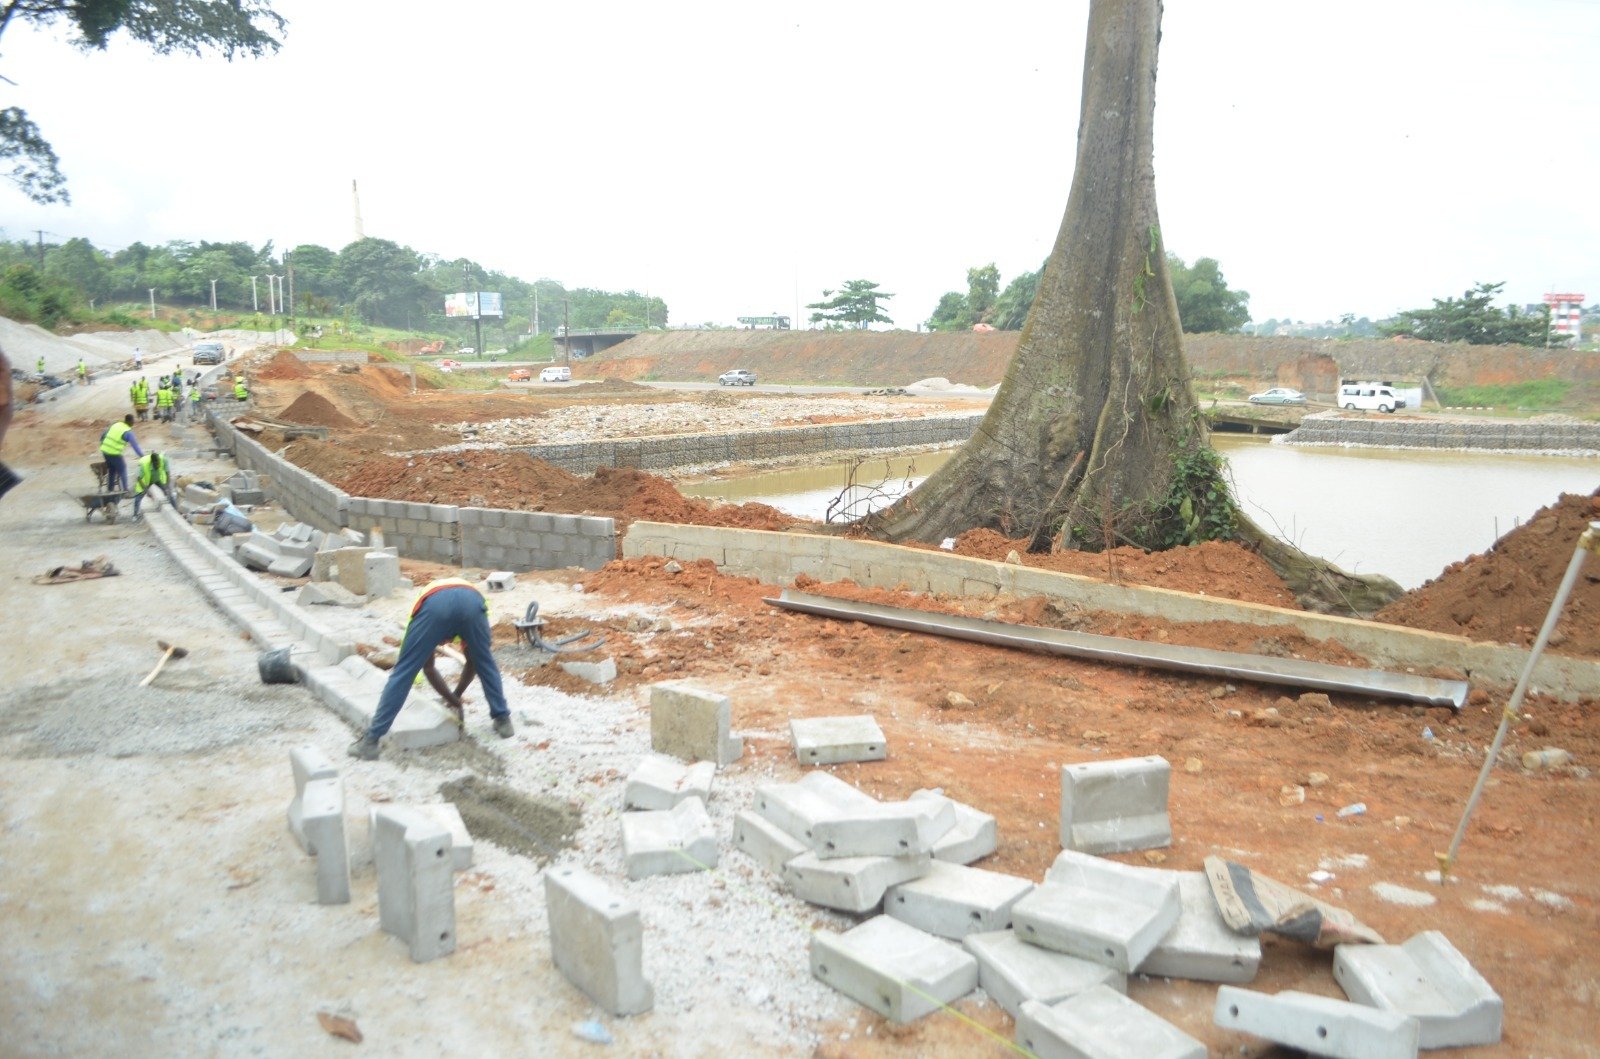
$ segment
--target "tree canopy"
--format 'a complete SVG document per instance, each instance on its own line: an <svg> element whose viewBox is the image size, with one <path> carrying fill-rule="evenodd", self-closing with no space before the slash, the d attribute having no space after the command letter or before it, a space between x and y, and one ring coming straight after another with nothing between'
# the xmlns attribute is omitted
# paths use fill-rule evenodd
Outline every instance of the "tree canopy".
<svg viewBox="0 0 1600 1059"><path fill-rule="evenodd" d="M179 52L199 55L214 51L230 61L238 55L257 57L277 50L286 22L265 0L0 0L0 36L15 22L44 26L67 23L72 43L86 51L105 50L118 31L151 48L158 56ZM9 179L29 198L39 203L70 202L57 154L23 108L12 106L0 110L0 165L10 164Z"/></svg>
<svg viewBox="0 0 1600 1059"><path fill-rule="evenodd" d="M953 331L968 330L978 323L989 323L999 292L1000 273L996 265L992 263L967 270L968 287L966 293L951 292L944 294L927 323L930 331Z"/></svg>
<svg viewBox="0 0 1600 1059"><path fill-rule="evenodd" d="M1442 342L1461 342L1484 345L1505 344L1531 346L1545 346L1549 337L1549 314L1547 308L1535 313L1523 313L1515 305L1501 309L1494 306L1493 301L1506 284L1481 282L1458 298L1434 299L1432 307L1401 311L1395 318L1380 325L1385 334Z"/></svg>
<svg viewBox="0 0 1600 1059"><path fill-rule="evenodd" d="M1229 290L1216 259L1201 257L1190 267L1176 255L1168 254L1168 265L1183 331L1189 333L1237 331L1249 322L1248 292Z"/></svg>
<svg viewBox="0 0 1600 1059"><path fill-rule="evenodd" d="M878 283L862 279L845 281L841 290L823 290L824 301L807 304L807 308L818 310L811 315L810 321L852 325L857 328L864 328L873 323L893 323L880 307L880 302L894 297L894 294L880 291Z"/></svg>

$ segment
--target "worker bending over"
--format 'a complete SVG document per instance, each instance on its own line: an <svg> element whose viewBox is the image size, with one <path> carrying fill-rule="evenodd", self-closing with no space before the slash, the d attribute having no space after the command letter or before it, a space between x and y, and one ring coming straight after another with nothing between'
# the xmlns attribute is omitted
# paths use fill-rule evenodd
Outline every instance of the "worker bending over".
<svg viewBox="0 0 1600 1059"><path fill-rule="evenodd" d="M460 709L460 696L475 673L481 680L495 731L501 738L511 738L514 730L493 653L487 599L473 583L456 577L431 582L416 597L397 661L390 673L368 731L348 748L349 755L368 761L379 757L379 742L392 726L418 674L426 668L431 682L453 709ZM460 638L468 665L454 694L447 694L432 663L435 647Z"/></svg>
<svg viewBox="0 0 1600 1059"><path fill-rule="evenodd" d="M126 463L123 453L129 444L140 457L144 454L132 432L134 417L130 412L120 421L112 423L103 434L100 443L100 451L107 467L106 485L107 491L113 491L123 490L129 488Z"/></svg>
<svg viewBox="0 0 1600 1059"><path fill-rule="evenodd" d="M141 519L140 508L143 498L152 490L158 491L165 496L169 504L176 508L177 502L171 479L170 461L153 451L142 456L137 463L134 484L134 519Z"/></svg>

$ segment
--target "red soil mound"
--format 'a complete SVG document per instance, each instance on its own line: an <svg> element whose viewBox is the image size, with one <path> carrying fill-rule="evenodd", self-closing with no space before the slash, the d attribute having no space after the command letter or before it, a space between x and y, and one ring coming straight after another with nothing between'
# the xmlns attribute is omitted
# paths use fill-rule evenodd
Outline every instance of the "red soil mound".
<svg viewBox="0 0 1600 1059"><path fill-rule="evenodd" d="M317 393L308 391L302 394L276 417L285 421L304 425L343 428L352 428L360 425L340 412L328 399Z"/></svg>
<svg viewBox="0 0 1600 1059"><path fill-rule="evenodd" d="M256 369L254 373L258 378L273 381L289 381L309 378L314 373L298 357L288 350L282 350L276 354L262 366Z"/></svg>
<svg viewBox="0 0 1600 1059"><path fill-rule="evenodd" d="M1589 497L1566 493L1553 505L1542 509L1527 523L1502 537L1490 550L1447 567L1441 574L1377 613L1377 621L1461 635L1477 640L1531 645L1541 627L1581 535L1590 521L1600 519L1600 490ZM1549 644L1553 651L1589 657L1600 657L1600 557L1587 559Z"/></svg>

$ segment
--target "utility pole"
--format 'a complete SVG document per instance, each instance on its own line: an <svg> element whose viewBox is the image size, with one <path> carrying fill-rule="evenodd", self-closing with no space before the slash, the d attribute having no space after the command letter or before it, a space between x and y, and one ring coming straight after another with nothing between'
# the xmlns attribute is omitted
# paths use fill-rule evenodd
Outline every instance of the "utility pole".
<svg viewBox="0 0 1600 1059"><path fill-rule="evenodd" d="M45 262L45 254L44 237L47 233L42 230L36 230L40 268L43 269Z"/></svg>
<svg viewBox="0 0 1600 1059"><path fill-rule="evenodd" d="M215 313L217 310L217 302L216 291L217 281L214 277L210 282L211 288L211 310Z"/></svg>
<svg viewBox="0 0 1600 1059"><path fill-rule="evenodd" d="M253 275L251 276L252 290L253 313L259 314L258 286L257 285L258 277Z"/></svg>
<svg viewBox="0 0 1600 1059"><path fill-rule="evenodd" d="M473 310L473 315L475 330L475 358L481 360L483 355L481 320L481 309L479 293L473 289L466 292ZM470 270L470 266L464 259L463 264L464 282L469 288L473 286Z"/></svg>
<svg viewBox="0 0 1600 1059"><path fill-rule="evenodd" d="M564 363L570 370L571 348L570 317L570 300L563 299L563 341Z"/></svg>
<svg viewBox="0 0 1600 1059"><path fill-rule="evenodd" d="M155 293L155 288L149 288L150 317L152 320L156 319L156 308L154 295Z"/></svg>
<svg viewBox="0 0 1600 1059"><path fill-rule="evenodd" d="M532 327L531 332L533 336L537 337L539 333L539 304L537 288L533 288L533 310Z"/></svg>
<svg viewBox="0 0 1600 1059"><path fill-rule="evenodd" d="M288 286L288 311L291 329L294 327L295 319L294 284L294 272L292 264L288 264L288 256L286 252L285 258Z"/></svg>

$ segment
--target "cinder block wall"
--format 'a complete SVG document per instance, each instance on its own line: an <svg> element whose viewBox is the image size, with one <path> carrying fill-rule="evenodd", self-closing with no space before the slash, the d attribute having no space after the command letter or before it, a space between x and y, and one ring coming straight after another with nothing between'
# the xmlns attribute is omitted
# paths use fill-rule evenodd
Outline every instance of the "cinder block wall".
<svg viewBox="0 0 1600 1059"><path fill-rule="evenodd" d="M465 507L459 509L461 564L511 570L550 569L572 566L595 570L617 556L617 537L613 518Z"/></svg>
<svg viewBox="0 0 1600 1059"><path fill-rule="evenodd" d="M1600 424L1587 423L1503 422L1473 422L1379 418L1375 417L1307 418L1300 427L1283 438L1283 443L1305 445L1351 445L1409 447L1443 449L1480 449L1524 451L1577 451L1600 452Z"/></svg>
<svg viewBox="0 0 1600 1059"><path fill-rule="evenodd" d="M376 529L381 531L385 545L396 547L403 556L457 565L461 565L460 521L459 508L455 506L353 497L349 501L346 525L363 533Z"/></svg>

